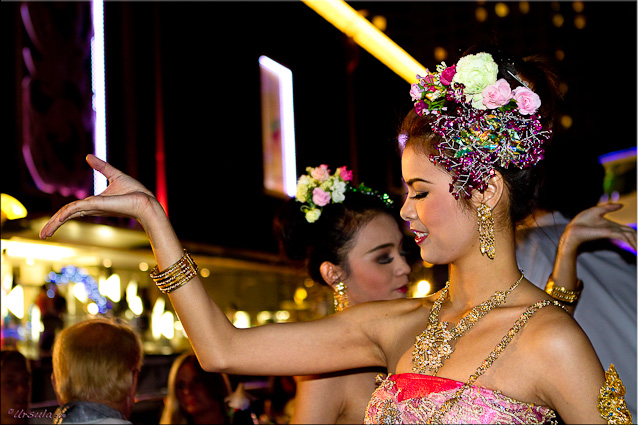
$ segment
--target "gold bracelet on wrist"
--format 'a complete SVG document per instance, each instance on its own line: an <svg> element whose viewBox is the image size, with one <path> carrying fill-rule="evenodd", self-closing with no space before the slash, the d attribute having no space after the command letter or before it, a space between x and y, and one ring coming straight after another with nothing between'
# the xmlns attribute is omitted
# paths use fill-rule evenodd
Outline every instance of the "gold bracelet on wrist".
<svg viewBox="0 0 638 425"><path fill-rule="evenodd" d="M150 271L150 276L162 293L169 293L189 282L193 277L197 276L198 268L194 261L185 248L184 250L184 255L174 264L163 271L159 271L158 266L156 266Z"/></svg>
<svg viewBox="0 0 638 425"><path fill-rule="evenodd" d="M549 275L547 283L545 287L545 292L553 298L557 300L562 302L571 304L576 302L581 294L583 285L580 279L577 280L576 290L570 290L564 287L556 285L553 279L552 275Z"/></svg>

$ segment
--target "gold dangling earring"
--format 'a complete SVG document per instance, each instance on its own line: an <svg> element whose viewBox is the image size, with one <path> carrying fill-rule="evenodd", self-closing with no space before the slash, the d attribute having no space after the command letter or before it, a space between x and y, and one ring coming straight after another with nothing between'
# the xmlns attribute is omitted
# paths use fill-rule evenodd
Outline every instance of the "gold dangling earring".
<svg viewBox="0 0 638 425"><path fill-rule="evenodd" d="M347 290L345 283L341 282L336 284L334 290L335 290L334 295L334 306L336 311L339 312L344 310L349 307L349 303L346 290Z"/></svg>
<svg viewBox="0 0 638 425"><path fill-rule="evenodd" d="M478 216L478 229L481 253L488 256L490 259L494 259L495 254L494 235L494 221L491 210L486 204L480 204L477 210Z"/></svg>

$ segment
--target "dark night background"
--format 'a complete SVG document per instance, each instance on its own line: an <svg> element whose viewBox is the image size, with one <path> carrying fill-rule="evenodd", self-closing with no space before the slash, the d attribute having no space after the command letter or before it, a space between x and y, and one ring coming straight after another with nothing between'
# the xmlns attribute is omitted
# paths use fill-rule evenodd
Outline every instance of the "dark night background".
<svg viewBox="0 0 638 425"><path fill-rule="evenodd" d="M219 246L262 252L277 251L271 230L273 214L284 200L265 194L262 187L261 117L258 56L267 55L293 71L298 175L306 167L327 163L333 169L345 164L355 169L357 180L401 198L400 162L393 143L400 119L412 108L408 84L303 3L295 1L265 2L114 2L105 2L106 73L109 162L155 189L156 103L161 100L167 164L169 215L181 239ZM572 117L573 126L558 133L556 152L568 156L554 161L552 169L559 188L578 197L578 190L595 190L588 178L599 154L636 146L636 2L584 2L585 27L577 30L573 23L577 14L571 2L529 2L529 13L521 13L518 2L507 2L509 15L501 19L494 14L494 2L427 2L349 1L355 9L367 11L368 17L379 15L387 17L386 34L424 66L432 68L438 63L433 53L436 46L446 48L448 65L456 61L460 52L489 33L500 33L503 47L520 55L539 53L552 58L567 88L562 112ZM22 159L21 81L26 73L21 51L29 42L19 13L20 2L2 2L3 83L2 190L23 202L32 217L48 215L73 198L43 193L36 188ZM479 6L488 10L488 20L478 23L474 14ZM78 4L47 2L48 7L63 10ZM551 21L557 13L563 16L564 24L557 28ZM88 152L73 152L65 154L82 159ZM161 82L161 99L156 98L156 81ZM556 50L564 51L563 60L556 60Z"/></svg>

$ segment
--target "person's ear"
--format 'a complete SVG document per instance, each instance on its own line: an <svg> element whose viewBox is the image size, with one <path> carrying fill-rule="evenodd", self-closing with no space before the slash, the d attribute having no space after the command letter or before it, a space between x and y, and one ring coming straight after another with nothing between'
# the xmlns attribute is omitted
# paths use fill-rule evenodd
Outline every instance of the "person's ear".
<svg viewBox="0 0 638 425"><path fill-rule="evenodd" d="M334 289L337 284L341 282L344 276L343 269L333 263L328 261L324 261L320 266L320 271L321 275L325 282L329 285Z"/></svg>
<svg viewBox="0 0 638 425"><path fill-rule="evenodd" d="M494 210L502 198L505 188L505 183L502 174L498 171L494 170L494 175L489 180L486 188L482 193L477 190L474 193L473 198L473 202L476 208L479 204L483 204Z"/></svg>

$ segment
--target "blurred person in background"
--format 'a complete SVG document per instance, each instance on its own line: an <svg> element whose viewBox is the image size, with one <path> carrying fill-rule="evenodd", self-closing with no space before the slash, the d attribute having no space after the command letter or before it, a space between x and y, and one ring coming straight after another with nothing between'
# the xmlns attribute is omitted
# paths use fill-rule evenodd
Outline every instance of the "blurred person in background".
<svg viewBox="0 0 638 425"><path fill-rule="evenodd" d="M102 423L121 424L130 424L129 417L134 405L138 379L143 360L143 355L141 339L135 330L128 326L106 318L98 318L84 321L63 329L56 338L53 349L53 367L52 382L60 408L55 411L55 423L73 423L96 424Z"/></svg>
<svg viewBox="0 0 638 425"><path fill-rule="evenodd" d="M602 364L606 369L612 362L625 383L627 407L635 419L637 399L637 346L636 283L637 279L636 256L636 232L632 227L615 222L605 216L621 209L623 205L619 203L598 203L603 195L604 170L598 159L589 154L577 161L573 160L575 150L557 144L547 154L538 195L538 208L517 230L516 239L518 264L532 283L554 295L565 304L588 336Z"/></svg>
<svg viewBox="0 0 638 425"><path fill-rule="evenodd" d="M31 390L31 370L30 361L17 350L13 349L2 349L0 362L1 382L1 393L0 400L1 404L0 423L5 424L24 424L28 423L28 416L30 412Z"/></svg>
<svg viewBox="0 0 638 425"><path fill-rule="evenodd" d="M224 374L207 372L202 369L195 355L190 353L183 353L175 359L171 368L168 381L168 394L165 400L165 405L160 420L160 424L231 424L231 418L229 410L224 400L231 394L231 385L228 377Z"/></svg>

